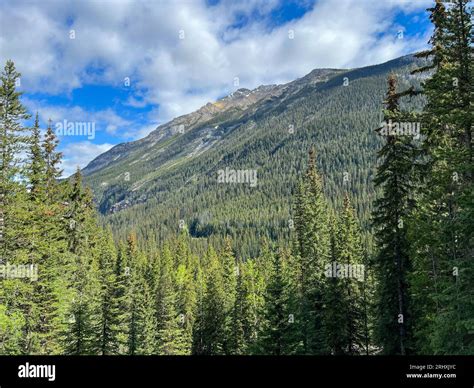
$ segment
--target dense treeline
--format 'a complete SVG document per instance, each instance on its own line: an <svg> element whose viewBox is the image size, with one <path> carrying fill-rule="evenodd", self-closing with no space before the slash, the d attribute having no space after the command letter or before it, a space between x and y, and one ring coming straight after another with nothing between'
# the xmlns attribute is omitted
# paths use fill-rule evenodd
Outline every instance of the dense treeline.
<svg viewBox="0 0 474 388"><path fill-rule="evenodd" d="M416 55L432 59L430 64L413 72L418 73L431 72L432 76L426 79L420 90L397 91L396 77L390 76L384 120L401 123L420 122L421 142L409 133L385 131L385 142L378 155L380 162L375 183L383 191L375 203L374 224L378 251L374 261L377 278L376 307L377 323L374 336L387 354L438 353L474 354L474 310L473 215L473 153L472 149L473 103L473 46L472 13L467 0L457 0L448 5L439 0L429 9L435 30L431 39L432 49ZM402 100L421 93L427 98L427 104L421 113L408 111L401 106Z"/></svg>
<svg viewBox="0 0 474 388"><path fill-rule="evenodd" d="M294 191L288 237L284 244L266 231L251 238L258 241L258 254L248 258L236 253L236 243L229 235L219 241L203 236L198 250L190 229L197 225L184 224L174 236L155 241L129 230L127 238L116 243L109 228L103 228L90 190L83 183L79 169L69 180L61 181L61 155L57 150L58 142L50 121L43 132L37 114L31 129L23 125L29 116L15 87L20 75L9 60L0 76L0 123L1 159L0 172L0 354L42 354L143 355L314 354L474 354L474 267L472 251L473 186L472 143L473 86L471 13L465 0L458 0L447 9L441 0L430 10L435 29L432 41L433 49L418 55L430 58L432 64L415 71L431 73L419 89L398 90L396 75L390 75L383 114L386 123L421 122L421 136L379 128L378 170L374 183L379 191L373 214L375 254L368 247L352 190L345 190L339 211L332 206L314 148L310 149L307 166L297 168L299 179ZM422 94L428 103L422 112L410 109L409 98Z"/></svg>
<svg viewBox="0 0 474 388"><path fill-rule="evenodd" d="M91 193L83 184L79 169L69 181L58 182L61 155L56 151L57 141L50 124L42 141L37 116L30 136L5 137L16 146L5 148L25 151L29 157L20 161L12 155L3 171L15 168L22 179L10 180L10 190L4 193L2 247L10 269L24 265L38 265L37 279L10 278L12 273L5 270L0 289L0 350L2 354L160 354L173 355L196 354L289 354L330 352L353 354L367 351L368 340L361 341L367 330L362 301L359 286L351 286L351 280L362 283L362 279L338 279L336 272L324 275L324 265L332 262L355 264L363 260L360 235L348 196L341 218L330 222L320 180L312 152L306 177L302 182L296 202L298 217L295 226L295 254L286 249L277 249L269 241L263 241L260 256L244 262L235 258L230 239L226 238L220 251L209 244L205 255L194 254L189 247L190 237L186 228L174 239L167 241L161 248L139 249L133 232L125 242L115 245L110 231L100 228ZM2 96L10 121L2 128L16 128L11 124L27 117L14 86L19 75L10 60L4 68ZM322 224L326 236L316 248L313 243ZM323 256L314 261L314 249L325 251ZM318 304L314 305L310 299L318 294ZM310 220L316 212L320 217L317 222ZM327 334L337 329L331 337Z"/></svg>
<svg viewBox="0 0 474 388"><path fill-rule="evenodd" d="M401 87L418 86L422 76L411 76L409 71L426 61L408 56L391 61L387 64L336 73L328 82L305 81L306 87L290 98L278 98L253 112L237 112L235 120L225 121L219 116L202 126L209 128L219 125L222 131L217 142L204 153L191 156L194 131L186 132L164 142L145 141L128 156L113 155L110 165L92 173L86 169L85 182L92 187L105 224L110 225L117 240L125 239L133 225L140 244L149 239L164 240L175 234L181 220L188 224L195 249L205 249L205 240L210 238L215 247L220 247L225 235L231 236L235 244L236 255L240 258L254 257L258 254L261 238L267 238L284 244L289 240L291 231L288 225L293 216L291 199L299 177L305 169L307 151L313 144L317 150L317 163L324 180L324 192L332 208L339 211L343 205L345 192L349 191L358 216L361 220L364 242L368 249L372 249L372 239L369 229L373 201L376 195L373 181L376 171L376 150L382 146L382 139L371 130L382 121L381 105L385 94L387 74L392 71L397 73ZM257 188L246 184L224 185L217 182L218 169L257 169L258 177ZM420 111L426 98L416 96L405 103ZM349 78L349 84L344 87L344 77ZM124 179L127 172L129 180Z"/></svg>

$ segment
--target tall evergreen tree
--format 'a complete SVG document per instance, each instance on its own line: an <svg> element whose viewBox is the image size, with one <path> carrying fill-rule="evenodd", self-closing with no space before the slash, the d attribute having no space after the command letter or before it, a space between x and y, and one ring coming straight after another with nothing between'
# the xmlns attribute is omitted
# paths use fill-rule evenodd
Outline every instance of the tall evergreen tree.
<svg viewBox="0 0 474 388"><path fill-rule="evenodd" d="M233 308L232 313L232 322L231 345L231 354L240 355L245 354L245 345L244 322L244 317L245 295L243 285L243 264L239 260L236 267L237 271L236 284L236 294Z"/></svg>
<svg viewBox="0 0 474 388"><path fill-rule="evenodd" d="M27 146L30 141L27 128L22 125L22 121L30 117L20 100L22 93L16 90L17 83L20 79L21 74L17 72L13 62L8 60L0 76L0 149L1 155L0 166L0 253L3 258L14 257L13 249L21 245L21 233L25 216L21 209L25 202L25 187L20 183L25 167L21 157L22 153L27 150Z"/></svg>
<svg viewBox="0 0 474 388"><path fill-rule="evenodd" d="M130 285L128 299L129 317L128 326L128 354L133 355L149 355L154 353L156 349L157 335L156 298L153 292L154 287L151 277L152 267L149 261L137 247L137 243L135 234L130 234L128 241L128 259L130 275Z"/></svg>
<svg viewBox="0 0 474 388"><path fill-rule="evenodd" d="M185 229L180 234L178 238L178 246L176 252L176 260L179 264L176 270L177 314L179 319L179 324L183 327L184 333L184 341L186 344L185 354L189 354L192 350L194 324L196 320L198 291L198 284L197 280L199 269L199 258L190 252L189 243L189 235Z"/></svg>
<svg viewBox="0 0 474 388"><path fill-rule="evenodd" d="M181 355L189 352L189 345L185 334L183 316L177 312L177 295L175 287L175 277L173 256L168 246L165 246L162 252L160 263L160 271L157 296L157 307L156 311L157 317L157 350L158 354L167 355Z"/></svg>
<svg viewBox="0 0 474 388"><path fill-rule="evenodd" d="M222 262L223 279L224 295L225 299L224 304L224 317L225 315L223 350L225 354L231 354L232 330L232 315L235 304L237 280L236 271L236 261L232 249L232 241L227 237L224 242L224 249L220 257Z"/></svg>
<svg viewBox="0 0 474 388"><path fill-rule="evenodd" d="M122 242L120 242L117 251L117 258L114 267L114 276L115 280L112 292L112 302L117 305L118 317L118 322L117 326L116 339L118 347L118 354L127 354L128 338L128 327L130 304L129 294L131 286L131 280L130 279L131 271L127 253L127 246Z"/></svg>
<svg viewBox="0 0 474 388"><path fill-rule="evenodd" d="M378 318L377 337L385 354L406 354L410 352L411 325L410 308L410 298L407 279L411 266L409 254L410 248L407 232L407 228L413 207L414 178L413 173L416 150L411 137L407 134L393 133L389 123L403 122L404 116L399 107L400 94L396 90L396 79L392 74L388 81L388 91L385 102L386 106L384 118L386 125L378 132L385 137L385 142L382 148L378 153L379 164L374 184L382 191L380 197L375 201L374 222L376 229L375 234L378 250L375 264L378 276Z"/></svg>
<svg viewBox="0 0 474 388"><path fill-rule="evenodd" d="M258 349L259 353L270 355L287 355L294 354L298 348L298 331L295 323L294 308L292 301L293 292L290 274L289 264L289 254L286 250L281 250L277 253L272 255L272 265L271 272L265 295L265 304L261 332L258 339Z"/></svg>
<svg viewBox="0 0 474 388"><path fill-rule="evenodd" d="M435 72L422 84L427 103L421 115L424 139L423 144L424 158L423 169L420 175L420 186L416 218L413 224L412 240L414 241L415 271L411 281L417 308L418 323L416 332L417 344L421 352L450 353L464 353L472 351L474 344L469 333L470 321L474 308L471 297L474 268L472 264L472 205L473 201L472 116L473 86L472 9L465 0L457 0L448 5L439 0L430 10L435 29L430 41L433 47L424 55L432 61L429 66L416 70L420 73L430 67ZM423 297L427 289L431 290L427 297Z"/></svg>
<svg viewBox="0 0 474 388"><path fill-rule="evenodd" d="M43 144L42 145L45 163L45 173L46 177L45 188L49 200L57 200L57 187L56 182L61 176L63 171L60 167L60 164L62 156L61 152L56 151L59 142L52 128L52 121L49 120Z"/></svg>
<svg viewBox="0 0 474 388"><path fill-rule="evenodd" d="M258 344L259 334L262 330L264 306L265 301L264 297L266 288L265 279L265 275L262 271L263 268L267 269L271 268L267 263L271 263L271 251L268 249L263 249L258 259L249 260L241 267L242 275L242 306L241 321L246 354L258 353ZM267 277L270 274L266 273Z"/></svg>
<svg viewBox="0 0 474 388"><path fill-rule="evenodd" d="M99 297L100 299L100 312L97 331L99 348L97 349L97 353L103 355L113 355L119 353L120 345L119 335L121 311L120 299L117 294L116 289L117 277L115 272L117 256L117 252L113 243L112 235L110 230L107 230L101 238L99 263L100 281L101 285Z"/></svg>
<svg viewBox="0 0 474 388"><path fill-rule="evenodd" d="M323 354L328 352L327 345L322 326L323 314L324 266L329 262L330 246L327 213L327 207L324 197L322 180L316 169L315 151L311 149L309 153L309 165L304 179L301 183L295 206L296 240L297 255L299 258L301 271L300 275L301 293L301 323L304 347L304 352L308 354Z"/></svg>
<svg viewBox="0 0 474 388"><path fill-rule="evenodd" d="M38 113L36 113L35 119L30 140L30 160L28 172L28 176L30 188L30 196L32 200L44 200L44 196L41 195L44 191L46 167L44 157L41 146L41 136Z"/></svg>
<svg viewBox="0 0 474 388"><path fill-rule="evenodd" d="M126 256L127 268L126 266L124 275L127 277L127 285L125 291L125 305L127 313L124 317L125 321L127 338L127 355L133 355L137 354L140 345L139 338L140 333L139 316L139 306L137 302L139 297L140 289L140 275L139 273L140 269L138 253L136 233L132 233L127 237Z"/></svg>
<svg viewBox="0 0 474 388"><path fill-rule="evenodd" d="M97 252L91 248L98 246L94 241L97 237L97 227L91 193L82 187L82 175L79 168L73 177L68 195L68 209L65 217L68 222L67 246L72 259L70 272L73 295L69 313L69 322L64 339L65 353L70 354L94 354L98 347L95 334L98 309L98 301L97 297L99 293Z"/></svg>
<svg viewBox="0 0 474 388"><path fill-rule="evenodd" d="M207 355L213 355L224 354L223 344L225 331L225 307L226 299L222 269L221 264L214 249L210 246L208 250L206 259L208 264L206 278L206 284L205 293L203 299L203 313L201 317L202 321L202 346L201 353Z"/></svg>
<svg viewBox="0 0 474 388"><path fill-rule="evenodd" d="M360 232L350 200L346 193L343 210L337 226L332 226L331 249L333 260L326 269L327 283L326 282L324 323L326 335L332 354L358 354L362 353L366 344L365 332L363 286L365 280L365 266L363 262L363 253Z"/></svg>

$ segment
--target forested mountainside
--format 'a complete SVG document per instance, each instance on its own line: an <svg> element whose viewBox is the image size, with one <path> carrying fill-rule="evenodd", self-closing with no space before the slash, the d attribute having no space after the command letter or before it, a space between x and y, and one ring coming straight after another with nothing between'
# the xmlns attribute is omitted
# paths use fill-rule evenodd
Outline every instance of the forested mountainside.
<svg viewBox="0 0 474 388"><path fill-rule="evenodd" d="M226 234L232 236L239 256L256 255L258 242L263 235L274 240L288 237L291 220L291 195L303 166L310 145L316 145L317 163L325 180L325 192L334 207L340 207L345 193L351 193L359 216L367 230L374 193L375 152L380 146L381 139L374 131L382 121L380 106L384 98L387 76L392 73L397 75L401 89L410 85L419 87L420 75L411 75L410 71L425 62L410 55L378 65L349 70L318 69L299 79L284 85L262 86L254 90L240 89L228 96L187 115L179 117L159 127L145 138L135 142L117 145L91 162L83 171L86 183L92 187L99 209L118 237L125 238L131 226L144 239L162 240L176 232L180 226L186 225L193 237L210 237L219 240ZM250 184L219 184L218 171L227 169L256 171L257 183L253 188ZM422 98L414 97L407 102L417 109L422 106Z"/></svg>
<svg viewBox="0 0 474 388"><path fill-rule="evenodd" d="M362 355L474 354L473 168L473 117L474 85L472 11L465 0L456 0L449 8L440 0L429 10L434 27L430 50L370 68L347 71L316 71L292 84L236 93L217 104L224 112L208 106L199 113L177 119L178 124L189 121L197 126L174 134L173 125L162 127L141 142L120 146L91 163L87 182L93 184L106 218L117 231L114 242L111 228L102 228L91 189L84 184L80 169L68 180L60 180L62 155L50 120L43 136L38 112L32 128L23 124L30 118L17 87L21 75L9 59L0 76L0 354L175 355ZM107 202L114 189L125 197ZM369 231L373 237L373 252L367 243ZM151 146L148 139L163 136ZM370 213L372 228L367 227Z"/></svg>

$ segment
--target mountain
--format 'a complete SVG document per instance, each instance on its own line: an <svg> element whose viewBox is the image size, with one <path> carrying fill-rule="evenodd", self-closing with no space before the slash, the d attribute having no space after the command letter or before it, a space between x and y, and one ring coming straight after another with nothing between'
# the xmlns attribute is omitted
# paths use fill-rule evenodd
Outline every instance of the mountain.
<svg viewBox="0 0 474 388"><path fill-rule="evenodd" d="M254 255L258 241L263 237L274 239L287 239L292 231L291 195L306 166L307 152L311 145L316 147L318 166L324 178L325 190L335 208L339 206L345 192L351 193L364 229L368 229L371 206L374 195L372 180L375 170L375 159L381 140L374 130L380 125L382 104L386 90L386 80L389 73L398 74L401 88L420 84L419 76L410 76L410 71L420 65L420 60L410 55L381 64L357 69L316 69L304 77L283 85L265 85L252 90L240 89L213 103L209 103L192 113L178 117L160 126L143 139L118 145L95 159L83 170L86 183L91 186L105 222L109 223L117 236L123 237L133 229L145 239L160 240L185 226L195 239L232 235L239 254ZM420 97L406 102L419 108L423 103ZM232 183L232 177L245 179L243 183ZM249 181L250 176L256 178L255 184Z"/></svg>

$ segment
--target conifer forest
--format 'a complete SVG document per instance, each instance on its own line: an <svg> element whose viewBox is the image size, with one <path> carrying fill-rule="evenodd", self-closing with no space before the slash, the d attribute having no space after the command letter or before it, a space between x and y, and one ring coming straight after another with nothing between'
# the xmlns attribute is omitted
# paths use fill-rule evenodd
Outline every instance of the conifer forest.
<svg viewBox="0 0 474 388"><path fill-rule="evenodd" d="M28 105L28 89L19 81L28 76L17 62L6 58L2 65L0 80L0 355L319 355L474 355L474 268L473 241L474 217L473 114L474 77L472 8L468 0L434 1L428 10L431 32L427 49L377 65L342 70L322 68L287 84L263 86L252 90L240 89L225 98L163 125L143 139L117 145L71 175L62 171L68 155L61 151L62 137L56 123Z"/></svg>

